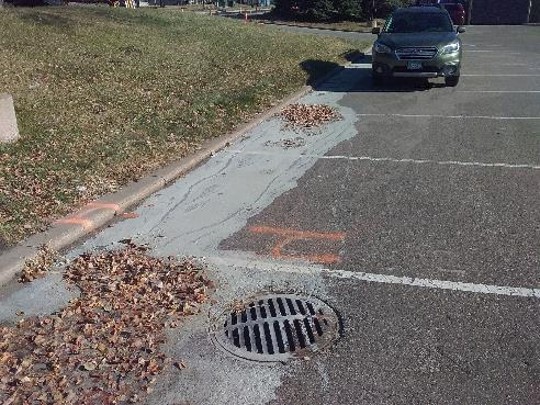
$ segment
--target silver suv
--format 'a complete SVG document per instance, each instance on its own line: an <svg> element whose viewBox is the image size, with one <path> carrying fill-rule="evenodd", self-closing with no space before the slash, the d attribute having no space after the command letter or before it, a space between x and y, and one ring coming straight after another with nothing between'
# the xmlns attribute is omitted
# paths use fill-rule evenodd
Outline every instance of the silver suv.
<svg viewBox="0 0 540 405"><path fill-rule="evenodd" d="M375 84L381 84L387 77L412 77L429 78L444 77L447 86L455 86L459 83L462 54L462 44L458 34L465 32L463 27L454 28L450 16L445 9L437 7L410 7L396 10L387 20L382 30L378 28L373 28L373 33L379 35L372 48L372 76Z"/></svg>

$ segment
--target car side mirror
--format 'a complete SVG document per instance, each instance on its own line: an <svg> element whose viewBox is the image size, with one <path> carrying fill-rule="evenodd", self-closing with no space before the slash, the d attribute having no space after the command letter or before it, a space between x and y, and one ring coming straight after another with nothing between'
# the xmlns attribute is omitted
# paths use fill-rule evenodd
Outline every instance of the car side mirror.
<svg viewBox="0 0 540 405"><path fill-rule="evenodd" d="M379 27L374 27L372 30L372 34L377 35L379 35L381 32L381 28Z"/></svg>
<svg viewBox="0 0 540 405"><path fill-rule="evenodd" d="M461 26L460 25L457 29L457 32L460 33L465 33L466 31L465 27Z"/></svg>

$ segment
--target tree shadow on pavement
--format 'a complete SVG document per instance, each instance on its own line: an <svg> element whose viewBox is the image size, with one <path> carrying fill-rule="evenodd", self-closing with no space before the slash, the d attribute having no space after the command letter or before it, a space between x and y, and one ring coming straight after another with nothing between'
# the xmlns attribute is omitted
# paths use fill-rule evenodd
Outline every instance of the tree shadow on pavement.
<svg viewBox="0 0 540 405"><path fill-rule="evenodd" d="M445 86L438 83L434 83L424 79L390 79L383 85L375 85L372 80L371 71L371 55L366 55L359 52L346 53L345 58L352 63L344 66L331 62L316 60L307 60L301 63L301 66L308 74L307 84L313 87L316 91L339 92L410 92L425 91L435 88Z"/></svg>
<svg viewBox="0 0 540 405"><path fill-rule="evenodd" d="M303 61L300 65L308 75L306 82L306 84L313 87L317 87L318 83L323 82L329 78L329 77L339 73L343 68L342 66L336 63L327 61L308 59L310 60Z"/></svg>
<svg viewBox="0 0 540 405"><path fill-rule="evenodd" d="M354 63L354 62L368 58L371 62L371 55L367 55L357 49L352 49L340 55L343 57L348 61Z"/></svg>

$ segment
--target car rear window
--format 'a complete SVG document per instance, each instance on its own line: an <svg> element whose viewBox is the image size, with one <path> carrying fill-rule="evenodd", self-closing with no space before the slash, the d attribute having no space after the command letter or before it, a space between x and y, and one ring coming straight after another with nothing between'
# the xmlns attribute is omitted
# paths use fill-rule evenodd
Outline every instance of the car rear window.
<svg viewBox="0 0 540 405"><path fill-rule="evenodd" d="M420 13L398 13L390 18L384 28L384 32L393 33L409 33L432 32L452 32L453 28L452 23L449 17L446 13L431 13L424 12Z"/></svg>
<svg viewBox="0 0 540 405"><path fill-rule="evenodd" d="M464 9L462 5L460 4L444 4L443 7L449 11L463 11Z"/></svg>

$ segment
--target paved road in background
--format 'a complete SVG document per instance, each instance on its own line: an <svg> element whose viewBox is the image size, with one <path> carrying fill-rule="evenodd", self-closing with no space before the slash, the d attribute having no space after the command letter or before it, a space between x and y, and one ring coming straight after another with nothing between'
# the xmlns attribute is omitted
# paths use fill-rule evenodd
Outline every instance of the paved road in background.
<svg viewBox="0 0 540 405"><path fill-rule="evenodd" d="M284 31L289 32L305 34L310 35L315 35L337 37L351 40L360 41L372 42L375 37L370 33L347 32L341 31L334 31L321 29L300 27L281 25L272 25Z"/></svg>
<svg viewBox="0 0 540 405"><path fill-rule="evenodd" d="M166 352L175 359L183 359L187 367L182 372L173 368L159 378L148 404L224 405L233 403L249 405L474 404L540 404L540 289L540 31L538 27L471 27L464 36L465 58L460 86L446 89L441 81L397 83L381 90L371 87L368 58L348 66L299 102L328 104L338 109L344 118L314 133L293 132L275 116L174 184L149 198L137 211L140 217L116 223L71 252L72 257L85 250L115 247L126 237L151 246L155 255L203 255L218 286L210 315L218 313L220 306L265 290L300 292L320 297L338 311L343 323L341 337L333 347L304 361L269 365L240 361L214 347L208 334L211 317L201 313L170 333ZM43 312L54 310L69 298L57 276L4 292L0 319L14 319L16 311Z"/></svg>

